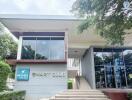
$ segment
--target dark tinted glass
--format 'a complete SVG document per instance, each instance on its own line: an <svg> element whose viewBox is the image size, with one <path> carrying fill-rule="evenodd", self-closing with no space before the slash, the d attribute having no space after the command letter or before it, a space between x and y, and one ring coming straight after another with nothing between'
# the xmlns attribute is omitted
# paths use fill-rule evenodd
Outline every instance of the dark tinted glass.
<svg viewBox="0 0 132 100"><path fill-rule="evenodd" d="M51 39L49 47L50 45L50 59L53 60L64 59L65 57L65 51L64 53L65 47L64 38L62 37L55 37L51 38Z"/></svg>
<svg viewBox="0 0 132 100"><path fill-rule="evenodd" d="M22 53L21 58L24 59L35 59L35 51L36 47L35 46L36 42L36 38L32 37L24 37L22 43Z"/></svg>
<svg viewBox="0 0 132 100"><path fill-rule="evenodd" d="M124 61L125 65L132 65L132 49L123 49L123 51Z"/></svg>
<svg viewBox="0 0 132 100"><path fill-rule="evenodd" d="M50 38L48 37L38 37L36 43L36 59L38 59L49 60L49 56L50 50L49 46L50 42Z"/></svg>
<svg viewBox="0 0 132 100"><path fill-rule="evenodd" d="M132 64L132 49L124 48L95 48L94 51L94 55L95 69L96 85L97 88L103 88L101 87L112 88L121 88L132 87L132 66L131 68Z"/></svg>
<svg viewBox="0 0 132 100"><path fill-rule="evenodd" d="M65 51L64 53L65 48L64 37L24 37L23 40L22 47L22 51L21 58L24 59L37 59L48 60L52 60L65 59Z"/></svg>

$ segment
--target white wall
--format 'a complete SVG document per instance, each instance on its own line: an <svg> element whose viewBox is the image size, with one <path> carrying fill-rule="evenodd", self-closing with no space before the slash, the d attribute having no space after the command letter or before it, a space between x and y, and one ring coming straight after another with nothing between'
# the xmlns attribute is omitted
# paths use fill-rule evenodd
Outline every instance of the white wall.
<svg viewBox="0 0 132 100"><path fill-rule="evenodd" d="M40 100L38 99L52 96L61 91L63 91L67 89L67 69L66 64L29 64L31 65L27 64L18 64L16 67L16 69L20 67L28 67L30 68L30 72L29 81L17 81L16 79L15 86L15 90L26 90L26 100ZM34 77L33 78L32 73L36 72L35 73L53 72L63 72L65 73L65 77L55 77L57 78L49 77Z"/></svg>
<svg viewBox="0 0 132 100"><path fill-rule="evenodd" d="M82 76L84 76L89 83L89 85L92 87L90 88L95 88L95 76L94 63L93 53L93 49L91 47L85 54L82 58L81 61L82 72Z"/></svg>

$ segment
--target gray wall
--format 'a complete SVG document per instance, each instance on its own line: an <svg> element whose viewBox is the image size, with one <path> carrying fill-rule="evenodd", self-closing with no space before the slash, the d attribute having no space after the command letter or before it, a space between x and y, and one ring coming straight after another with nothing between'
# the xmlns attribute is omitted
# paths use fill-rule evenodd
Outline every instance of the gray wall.
<svg viewBox="0 0 132 100"><path fill-rule="evenodd" d="M30 72L29 81L18 81L16 80L14 89L17 90L26 90L26 100L39 100L41 98L49 97L54 95L59 92L63 91L67 89L67 69L66 64L31 64L33 65L25 64L20 64L16 66L16 69L20 67L30 67ZM33 72L37 73L52 72L50 73L55 72L55 73L58 72L63 72L65 73L64 77L54 77L56 78L50 77L38 77L40 76L33 77L32 73L35 73Z"/></svg>
<svg viewBox="0 0 132 100"><path fill-rule="evenodd" d="M81 61L82 72L82 76L84 76L89 83L89 85L92 86L90 87L94 89L95 87L95 76L94 63L93 53L93 49L91 47L85 54L82 58Z"/></svg>

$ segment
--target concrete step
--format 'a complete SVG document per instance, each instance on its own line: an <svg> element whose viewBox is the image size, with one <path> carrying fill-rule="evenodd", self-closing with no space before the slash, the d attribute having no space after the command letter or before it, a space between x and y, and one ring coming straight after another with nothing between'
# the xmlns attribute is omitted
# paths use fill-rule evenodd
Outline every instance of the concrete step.
<svg viewBox="0 0 132 100"><path fill-rule="evenodd" d="M71 90L73 89L65 91L63 92L102 92L99 90L93 90L95 89L91 90L93 89L85 90Z"/></svg>
<svg viewBox="0 0 132 100"><path fill-rule="evenodd" d="M100 92L96 93L88 92L80 92L76 93L78 92L75 92L71 93L59 93L59 95L94 95L92 94L100 95L104 95L104 94Z"/></svg>
<svg viewBox="0 0 132 100"><path fill-rule="evenodd" d="M107 96L103 95L56 95L55 98L96 98L94 97L99 98L107 98Z"/></svg>
<svg viewBox="0 0 132 100"><path fill-rule="evenodd" d="M111 100L107 98L55 98L53 99L49 99L52 100Z"/></svg>
<svg viewBox="0 0 132 100"><path fill-rule="evenodd" d="M93 91L88 90L90 91L81 91L75 90L77 91L72 90L74 91L65 91L61 93L66 94L104 94L100 91L92 90Z"/></svg>
<svg viewBox="0 0 132 100"><path fill-rule="evenodd" d="M101 91L64 91L64 93L101 93Z"/></svg>
<svg viewBox="0 0 132 100"><path fill-rule="evenodd" d="M105 95L103 95L105 94L98 90L69 90L65 91L56 95L49 100L111 100Z"/></svg>

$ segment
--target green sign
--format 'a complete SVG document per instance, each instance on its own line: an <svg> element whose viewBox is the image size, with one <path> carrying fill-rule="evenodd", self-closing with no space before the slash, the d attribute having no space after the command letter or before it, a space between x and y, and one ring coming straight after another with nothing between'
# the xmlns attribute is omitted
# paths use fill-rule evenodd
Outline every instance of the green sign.
<svg viewBox="0 0 132 100"><path fill-rule="evenodd" d="M17 68L16 80L17 79L19 81L28 81L29 80L30 68L25 67L27 68L22 67L21 68Z"/></svg>

